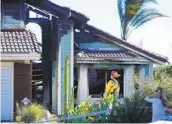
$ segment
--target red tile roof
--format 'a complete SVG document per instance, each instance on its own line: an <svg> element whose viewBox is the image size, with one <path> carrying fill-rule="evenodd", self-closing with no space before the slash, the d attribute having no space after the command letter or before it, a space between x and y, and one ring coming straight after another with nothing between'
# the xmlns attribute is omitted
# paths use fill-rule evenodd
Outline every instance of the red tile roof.
<svg viewBox="0 0 172 124"><path fill-rule="evenodd" d="M0 49L1 53L5 53L20 54L39 53L41 52L41 51L37 41L37 39L35 35L35 34L30 31L22 30L2 30L0 34L1 34L1 42Z"/></svg>

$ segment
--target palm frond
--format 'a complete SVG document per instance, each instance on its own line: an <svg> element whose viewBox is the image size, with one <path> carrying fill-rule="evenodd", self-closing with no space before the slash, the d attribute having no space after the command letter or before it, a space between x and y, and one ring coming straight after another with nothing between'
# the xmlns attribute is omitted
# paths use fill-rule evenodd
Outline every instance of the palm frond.
<svg viewBox="0 0 172 124"><path fill-rule="evenodd" d="M151 3L157 4L157 0L140 0L140 5L143 6L144 6Z"/></svg>
<svg viewBox="0 0 172 124"><path fill-rule="evenodd" d="M125 15L125 7L126 9L125 5L125 1L127 0L118 0L118 12L121 24L121 36L122 38L124 34L123 33L124 26L126 21L124 20L126 20Z"/></svg>
<svg viewBox="0 0 172 124"><path fill-rule="evenodd" d="M155 9L147 8L145 8L147 4L153 3L157 4L157 0L118 0L118 13L120 18L121 26L121 35L122 39L126 40L126 38L130 35L132 31L136 29L140 26L141 26L145 23L155 18L160 17L164 17L166 16L162 14Z"/></svg>
<svg viewBox="0 0 172 124"><path fill-rule="evenodd" d="M139 10L137 14L134 16L132 20L131 19L127 26L127 32L128 32L130 28L135 26L141 21L147 18L150 18L152 15L152 19L155 17L153 16L164 17L166 16L160 13L155 9L144 8L144 9Z"/></svg>
<svg viewBox="0 0 172 124"><path fill-rule="evenodd" d="M166 17L166 16L153 9L148 9L150 10L145 9L147 10L141 10L139 14L133 18L133 19L130 23L127 28L127 33L126 37L127 37L136 29L142 26L143 25L147 22L154 19L155 18L162 17Z"/></svg>

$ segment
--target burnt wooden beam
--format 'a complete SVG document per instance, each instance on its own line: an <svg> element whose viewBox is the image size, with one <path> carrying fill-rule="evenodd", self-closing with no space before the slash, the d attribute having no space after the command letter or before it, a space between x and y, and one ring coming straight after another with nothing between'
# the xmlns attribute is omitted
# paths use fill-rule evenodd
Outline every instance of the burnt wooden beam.
<svg viewBox="0 0 172 124"><path fill-rule="evenodd" d="M58 40L58 28L57 19L53 16L52 15L51 24L51 30L52 44L52 59L53 61L56 60L56 56L58 55L58 43L59 45Z"/></svg>
<svg viewBox="0 0 172 124"><path fill-rule="evenodd" d="M28 11L32 11L36 13L46 17L49 18L50 16L48 13L38 9L34 7L28 6L30 5L26 5L28 10Z"/></svg>
<svg viewBox="0 0 172 124"><path fill-rule="evenodd" d="M40 26L42 29L46 26L43 24L48 23L49 23L49 20L45 18L29 18L26 23L26 24L30 22L37 23L39 26L40 24Z"/></svg>
<svg viewBox="0 0 172 124"><path fill-rule="evenodd" d="M76 42L94 42L98 40L96 36L94 36L90 33L83 31L79 32L75 32L74 37Z"/></svg>
<svg viewBox="0 0 172 124"><path fill-rule="evenodd" d="M40 25L42 29L42 65L43 79L43 83L44 99L44 103L50 105L51 105L51 99L50 95L51 97L50 91L51 93L52 74L52 53L51 48L52 50L52 45L51 28L51 24L49 19L43 18L29 18L29 21L28 19L27 23L32 22L34 22ZM51 111L51 108L50 109Z"/></svg>
<svg viewBox="0 0 172 124"><path fill-rule="evenodd" d="M60 18L64 18L67 19L71 18L78 22L85 23L83 24L87 23L88 20L89 22L89 18L84 15L80 13L70 9L71 8L63 7L58 5L53 3L54 2L43 0L45 1L40 2L39 4L35 4L32 2L27 1L27 4L29 4L35 7L41 9L39 10L44 10L49 13Z"/></svg>
<svg viewBox="0 0 172 124"><path fill-rule="evenodd" d="M28 21L29 17L29 10L27 6L25 4L25 15L24 13L25 19L25 23Z"/></svg>

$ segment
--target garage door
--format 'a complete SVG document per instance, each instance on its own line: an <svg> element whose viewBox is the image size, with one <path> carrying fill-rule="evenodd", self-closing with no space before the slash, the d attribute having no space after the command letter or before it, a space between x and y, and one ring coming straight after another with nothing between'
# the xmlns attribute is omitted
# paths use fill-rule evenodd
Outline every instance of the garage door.
<svg viewBox="0 0 172 124"><path fill-rule="evenodd" d="M1 63L1 120L13 120L13 63Z"/></svg>

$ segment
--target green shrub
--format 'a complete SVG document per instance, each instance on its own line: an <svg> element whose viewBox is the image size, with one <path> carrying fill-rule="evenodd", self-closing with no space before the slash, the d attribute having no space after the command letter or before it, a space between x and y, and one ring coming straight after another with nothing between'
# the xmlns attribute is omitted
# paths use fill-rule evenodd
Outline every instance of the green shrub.
<svg viewBox="0 0 172 124"><path fill-rule="evenodd" d="M112 106L114 107L113 110L110 115L108 120L109 120L110 123L146 123L151 121L151 108L150 104L146 103L144 100L144 99L140 93L141 92L135 92L131 98L124 98L124 104L118 106L114 105Z"/></svg>
<svg viewBox="0 0 172 124"><path fill-rule="evenodd" d="M20 111L21 121L27 123L29 123L37 121L44 117L45 117L45 111L44 107L38 104L34 103L32 103L32 104L24 106L25 105L22 105Z"/></svg>
<svg viewBox="0 0 172 124"><path fill-rule="evenodd" d="M69 111L67 116L72 116L76 115L87 114L94 111L93 103L92 105L89 101L89 97L88 99L84 101L77 106L71 110ZM86 123L91 122L86 118L76 118L78 119L74 119L70 121L67 122L78 123Z"/></svg>
<svg viewBox="0 0 172 124"><path fill-rule="evenodd" d="M77 106L71 110L69 111L67 116L72 116L92 113L93 112L97 112L105 110L107 110L108 106L108 102L104 99L100 100L100 102L95 104L93 104L89 102L89 97L88 99L84 101ZM93 117L92 115L92 117L90 116L83 118L79 118L73 119L69 121L65 121L65 122L76 123L91 123L95 122L93 123L107 122L107 119L109 115L108 113L104 113L106 114L98 115Z"/></svg>
<svg viewBox="0 0 172 124"><path fill-rule="evenodd" d="M164 88L166 92L168 100L167 104L168 106L172 106L172 66L170 65L166 65L168 66L164 66L154 71L154 75L155 81L154 83L159 86Z"/></svg>
<svg viewBox="0 0 172 124"><path fill-rule="evenodd" d="M158 69L154 71L154 74L155 80L163 80L162 75L163 74L164 76L164 74L169 77L172 77L172 66L171 65L167 65L165 66L164 66L160 68L158 68Z"/></svg>
<svg viewBox="0 0 172 124"><path fill-rule="evenodd" d="M100 115L94 116L94 118L90 121L93 123L104 123L109 122L108 118L109 118L110 113L105 113ZM106 100L108 99L104 99L100 100L100 102L98 104L98 106L94 105L96 106L94 107L96 112L103 111L103 110L107 110L109 107L109 101Z"/></svg>

